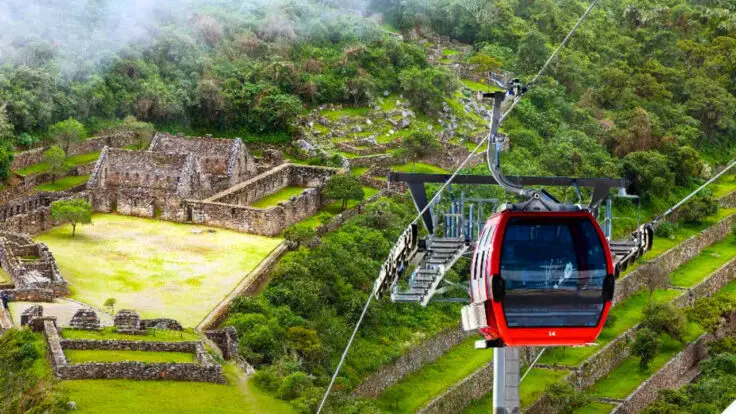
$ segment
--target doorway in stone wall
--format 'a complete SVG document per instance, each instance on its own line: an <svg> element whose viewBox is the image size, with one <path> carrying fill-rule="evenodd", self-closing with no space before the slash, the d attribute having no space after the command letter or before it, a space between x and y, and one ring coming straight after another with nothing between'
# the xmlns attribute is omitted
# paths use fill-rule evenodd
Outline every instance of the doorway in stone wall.
<svg viewBox="0 0 736 414"><path fill-rule="evenodd" d="M186 216L187 222L192 222L193 220L193 213L192 208L191 206L187 206L186 211Z"/></svg>

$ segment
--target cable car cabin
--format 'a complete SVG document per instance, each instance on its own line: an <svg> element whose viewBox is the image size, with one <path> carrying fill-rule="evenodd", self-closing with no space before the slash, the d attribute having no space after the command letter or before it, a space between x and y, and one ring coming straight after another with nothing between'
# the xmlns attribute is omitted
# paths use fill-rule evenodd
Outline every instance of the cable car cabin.
<svg viewBox="0 0 736 414"><path fill-rule="evenodd" d="M594 342L602 329L611 306L614 284L614 270L608 242L593 216L587 211L557 212L529 212L506 210L492 216L487 222L480 236L473 256L470 287L471 307L481 308L486 312L480 312L478 327L487 340L500 340L510 346L581 345Z"/></svg>

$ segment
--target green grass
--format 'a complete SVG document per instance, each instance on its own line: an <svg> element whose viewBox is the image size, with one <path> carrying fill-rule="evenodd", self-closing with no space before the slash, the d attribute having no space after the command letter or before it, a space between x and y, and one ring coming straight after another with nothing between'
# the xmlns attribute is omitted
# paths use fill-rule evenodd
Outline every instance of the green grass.
<svg viewBox="0 0 736 414"><path fill-rule="evenodd" d="M403 172L408 173L412 172L417 173L425 173L444 174L448 172L442 168L426 163L418 162L416 163L409 163L401 165L396 165L392 166L392 170L399 172Z"/></svg>
<svg viewBox="0 0 736 414"><path fill-rule="evenodd" d="M289 404L268 395L254 386L252 378L246 378L232 363L224 366L224 372L229 384L224 385L207 383L168 381L95 380L62 381L61 385L69 394L69 398L77 404L77 412L81 414L90 413L122 414L138 412L193 414L210 414L270 413L277 414L294 412Z"/></svg>
<svg viewBox="0 0 736 414"><path fill-rule="evenodd" d="M344 107L340 110L336 110L332 111L328 110L321 111L321 114L327 118L333 120L339 119L344 116L351 117L359 116L363 116L367 114L371 109L367 107Z"/></svg>
<svg viewBox="0 0 736 414"><path fill-rule="evenodd" d="M350 170L351 175L359 177L360 176L364 174L369 168L370 167L355 167Z"/></svg>
<svg viewBox="0 0 736 414"><path fill-rule="evenodd" d="M714 198L721 198L727 195L736 190L736 175L727 173L716 181L710 185L710 189Z"/></svg>
<svg viewBox="0 0 736 414"><path fill-rule="evenodd" d="M598 381L590 390L591 395L613 398L623 399L628 395L645 380L662 367L673 357L683 349L687 343L694 340L703 333L703 329L695 323L690 322L687 326L684 343L681 343L665 334L662 334L660 352L650 363L649 369L642 371L639 366L639 358L632 355L607 376Z"/></svg>
<svg viewBox="0 0 736 414"><path fill-rule="evenodd" d="M12 278L4 269L0 268L0 285L8 285L13 284L13 280Z"/></svg>
<svg viewBox="0 0 736 414"><path fill-rule="evenodd" d="M705 249L697 256L674 271L670 276L670 278L674 286L685 287L693 287L710 274L725 264L736 256L736 237L732 236L722 241L715 244L710 247Z"/></svg>
<svg viewBox="0 0 736 414"><path fill-rule="evenodd" d="M35 237L35 240L46 243L53 252L62 274L69 282L73 298L97 306L102 306L108 297L117 298L117 309L136 309L143 318L168 317L178 320L185 327L194 327L253 269L280 243L280 239L244 234L227 230L148 219L97 213L93 218L93 224L78 227L76 237L72 237L70 225L61 226Z"/></svg>
<svg viewBox="0 0 736 414"><path fill-rule="evenodd" d="M643 311L650 300L649 292L639 292L613 307L610 313L615 317L615 321L609 324L603 329L596 342L599 346L574 347L554 347L548 348L540 359L539 363L551 365L578 366L588 358L614 339L641 321L643 317ZM669 302L683 292L676 290L656 290L650 299L659 302Z"/></svg>
<svg viewBox="0 0 736 414"><path fill-rule="evenodd" d="M520 385L520 404L522 410L530 405L540 397L548 386L561 380L568 374L568 371L562 370L553 370L538 368L533 368L524 380ZM492 396L490 392L480 399L473 402L463 413L466 414L484 414L492 412ZM526 367L522 367L522 373L526 371Z"/></svg>
<svg viewBox="0 0 736 414"><path fill-rule="evenodd" d="M323 207L318 214L300 221L300 223L309 226L314 229L323 224L325 224L333 217L341 212L342 201L333 201L333 202ZM379 191L371 187L364 186L363 188L365 197L364 200L376 195ZM353 200L349 200L347 204L347 209L354 207L360 202Z"/></svg>
<svg viewBox="0 0 736 414"><path fill-rule="evenodd" d="M399 382L385 391L379 399L379 406L383 411L404 413L415 412L449 387L460 381L492 360L493 356L493 350L478 350L474 348L475 338L469 338L459 345L453 348L437 360L425 366L418 371L407 376Z"/></svg>
<svg viewBox="0 0 736 414"><path fill-rule="evenodd" d="M721 289L719 290L718 295L729 297L735 300L736 300L736 280L730 282L725 286Z"/></svg>
<svg viewBox="0 0 736 414"><path fill-rule="evenodd" d="M252 203L251 202L251 207L262 208L266 208L276 206L278 203L289 200L293 196L301 194L306 188L302 187L292 186L288 186L275 193L268 196L262 198Z"/></svg>
<svg viewBox="0 0 736 414"><path fill-rule="evenodd" d="M614 406L609 404L606 404L598 402L593 402L575 410L573 414L608 414L613 410Z"/></svg>
<svg viewBox="0 0 736 414"><path fill-rule="evenodd" d="M69 363L100 362L112 362L133 361L149 363L196 363L193 353L171 352L154 352L117 350L113 351L105 350L65 350L64 353Z"/></svg>
<svg viewBox="0 0 736 414"><path fill-rule="evenodd" d="M479 90L485 92L490 92L500 90L497 86L490 86L486 84L466 79L461 79L461 83L465 86L473 90Z"/></svg>
<svg viewBox="0 0 736 414"><path fill-rule="evenodd" d="M460 52L456 50L448 48L444 48L443 51L443 56L451 56L459 54Z"/></svg>
<svg viewBox="0 0 736 414"><path fill-rule="evenodd" d="M94 153L81 154L67 158L66 162L67 168L72 168L76 166L94 162L99 158L100 152L92 152ZM22 176L27 176L47 172L51 168L49 164L43 162L41 163L35 164L19 170L15 171L18 174Z"/></svg>
<svg viewBox="0 0 736 414"><path fill-rule="evenodd" d="M50 182L38 185L33 190L40 191L64 191L83 184L89 180L89 175L85 175L83 176L68 176L58 179L54 182Z"/></svg>
<svg viewBox="0 0 736 414"><path fill-rule="evenodd" d="M67 339L86 339L109 340L126 340L149 341L164 341L168 342L187 341L196 341L200 340L200 336L190 329L181 331L159 330L150 329L145 335L134 335L117 333L115 328L105 328L100 331L79 330L66 328L61 331L62 338Z"/></svg>

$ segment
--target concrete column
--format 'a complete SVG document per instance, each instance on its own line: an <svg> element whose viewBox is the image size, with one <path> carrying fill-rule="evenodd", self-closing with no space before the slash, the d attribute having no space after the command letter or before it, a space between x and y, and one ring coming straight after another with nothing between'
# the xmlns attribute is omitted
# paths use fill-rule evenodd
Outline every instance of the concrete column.
<svg viewBox="0 0 736 414"><path fill-rule="evenodd" d="M493 414L516 414L520 413L519 381L520 381L520 348L494 348L494 372L493 395Z"/></svg>

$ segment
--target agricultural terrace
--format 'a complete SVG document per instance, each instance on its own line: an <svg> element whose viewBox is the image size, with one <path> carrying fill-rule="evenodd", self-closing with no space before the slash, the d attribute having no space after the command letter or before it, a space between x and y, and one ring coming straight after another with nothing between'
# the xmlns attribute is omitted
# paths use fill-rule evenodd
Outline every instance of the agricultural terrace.
<svg viewBox="0 0 736 414"><path fill-rule="evenodd" d="M280 243L280 239L244 234L226 230L147 219L107 214L95 214L91 225L85 226L72 238L70 225L58 227L36 237L37 241L46 243L54 253L60 269L69 282L73 298L102 308L106 299L112 297L117 300L116 309L128 308L137 310L143 318L164 317L174 318L185 326L195 326L212 309L252 270Z"/></svg>

